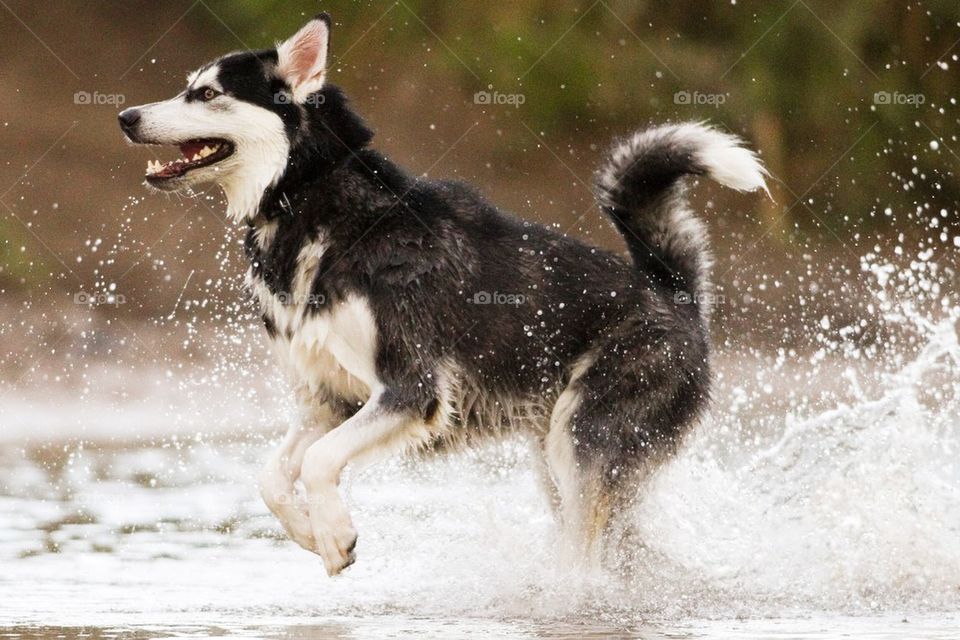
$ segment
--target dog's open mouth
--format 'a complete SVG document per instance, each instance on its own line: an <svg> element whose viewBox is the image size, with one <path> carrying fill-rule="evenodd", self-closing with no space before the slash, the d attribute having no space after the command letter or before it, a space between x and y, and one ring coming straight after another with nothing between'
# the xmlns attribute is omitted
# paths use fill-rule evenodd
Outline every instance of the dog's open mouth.
<svg viewBox="0 0 960 640"><path fill-rule="evenodd" d="M146 178L148 182L158 183L180 177L192 170L214 164L230 156L234 151L234 145L225 139L196 139L187 141L178 145L183 157L164 163L152 160L147 163Z"/></svg>

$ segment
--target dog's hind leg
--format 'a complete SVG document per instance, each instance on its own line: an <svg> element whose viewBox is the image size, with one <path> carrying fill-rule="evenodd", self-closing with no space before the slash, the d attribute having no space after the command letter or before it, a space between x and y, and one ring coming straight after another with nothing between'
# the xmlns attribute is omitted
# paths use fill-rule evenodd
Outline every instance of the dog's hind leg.
<svg viewBox="0 0 960 640"><path fill-rule="evenodd" d="M691 342L684 343L665 335L652 340L632 325L619 326L595 352L595 359L576 368L553 410L546 445L547 460L561 496L565 554L570 562L592 566L620 551L610 543L631 538L616 534L621 524L629 525L630 511L648 474L674 452L705 401L706 356Z"/></svg>
<svg viewBox="0 0 960 640"><path fill-rule="evenodd" d="M585 462L573 433L573 419L581 400L581 391L571 384L559 397L552 413L550 428L545 440L544 453L550 472L557 487L560 501L561 529L561 549L563 564L568 567L577 566L596 567L600 558L600 536L605 529L609 518L609 504L602 481L593 465Z"/></svg>
<svg viewBox="0 0 960 640"><path fill-rule="evenodd" d="M316 548L306 504L297 496L295 485L301 474L302 461L308 448L343 419L329 404L314 397L303 389L298 392L300 411L299 419L291 426L280 445L269 458L259 477L259 486L263 500L281 523L291 539L304 548L312 551Z"/></svg>
<svg viewBox="0 0 960 640"><path fill-rule="evenodd" d="M545 498L551 511L555 518L559 517L561 504L559 491L547 461L546 444L545 437L537 436L530 438L530 452L534 475L538 487Z"/></svg>
<svg viewBox="0 0 960 640"><path fill-rule="evenodd" d="M561 542L562 562L567 568L578 567L595 570L606 560L614 559L613 566L620 565L621 544L631 544L629 513L650 466L642 455L623 456L616 446L599 446L587 437L579 437L586 425L599 426L608 416L593 412L585 398L591 393L580 385L571 385L560 397L554 410L545 448L547 462L558 487L561 501Z"/></svg>
<svg viewBox="0 0 960 640"><path fill-rule="evenodd" d="M335 575L354 562L357 536L348 511L338 491L341 473L347 464L360 459L371 462L395 451L422 444L431 438L431 430L422 413L399 400L398 392L383 389L369 399L358 412L310 446L303 459L302 478L307 494L310 522L316 546L315 550L323 559L328 575ZM428 419L436 413L436 404L431 404L427 409Z"/></svg>

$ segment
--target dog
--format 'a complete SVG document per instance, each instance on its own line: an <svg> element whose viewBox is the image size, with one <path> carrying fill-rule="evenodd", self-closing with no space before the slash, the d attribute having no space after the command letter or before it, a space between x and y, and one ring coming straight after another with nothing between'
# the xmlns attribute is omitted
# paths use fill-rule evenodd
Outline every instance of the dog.
<svg viewBox="0 0 960 640"><path fill-rule="evenodd" d="M693 214L685 198L686 176L705 176L737 191L765 190L767 173L756 154L737 137L699 123L672 124L641 131L617 142L597 175L598 204L626 240L629 260L504 213L464 183L414 178L371 147L373 133L350 106L342 90L327 81L331 18L324 12L272 49L231 53L189 74L186 89L171 99L124 110L118 115L123 134L134 144L180 147L181 159L148 163L146 183L156 191L189 193L202 184L222 187L232 221L246 225L247 286L261 313L267 336L292 382L301 414L265 467L260 482L263 499L296 543L322 557L328 575L336 575L355 561L357 534L337 486L347 463L375 461L398 451L443 451L520 432L532 438L533 457L559 518L563 549L576 561L597 557L609 541L615 517L625 511L651 471L673 454L708 402L711 381L709 362L710 256L705 225Z"/></svg>

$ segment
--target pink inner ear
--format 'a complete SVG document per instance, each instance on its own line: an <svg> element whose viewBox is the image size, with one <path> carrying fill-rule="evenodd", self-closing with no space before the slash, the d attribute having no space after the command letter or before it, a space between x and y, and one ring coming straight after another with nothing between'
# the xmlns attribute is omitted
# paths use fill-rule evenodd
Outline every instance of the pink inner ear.
<svg viewBox="0 0 960 640"><path fill-rule="evenodd" d="M279 51L280 61L280 70L294 87L299 85L321 74L324 69L324 60L326 49L326 25L321 21L313 21L281 46Z"/></svg>
<svg viewBox="0 0 960 640"><path fill-rule="evenodd" d="M298 41L290 53L290 62L287 71L292 79L296 82L301 82L307 79L312 75L312 71L319 54L316 43L312 41Z"/></svg>

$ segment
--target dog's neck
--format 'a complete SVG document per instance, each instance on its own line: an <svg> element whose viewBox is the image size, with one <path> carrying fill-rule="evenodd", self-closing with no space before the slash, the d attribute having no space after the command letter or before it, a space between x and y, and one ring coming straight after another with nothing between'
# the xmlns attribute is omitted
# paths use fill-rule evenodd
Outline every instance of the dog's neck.
<svg viewBox="0 0 960 640"><path fill-rule="evenodd" d="M240 217L233 218L238 221L243 220L249 227L254 229L262 227L266 223L294 216L294 204L299 201L301 188L310 185L312 181L305 179L301 173L292 169L288 166L288 170L282 174L279 178L263 188L256 194L248 193L245 201L246 210L238 211ZM234 206L228 192L228 211ZM255 198L255 203L250 207L249 202Z"/></svg>
<svg viewBox="0 0 960 640"><path fill-rule="evenodd" d="M239 213L241 217L234 219L245 221L250 228L258 228L268 222L292 218L295 214L297 205L304 203L308 192L315 191L318 185L322 185L326 188L336 188L331 183L331 175L351 157L356 157L356 151L351 151L332 159L317 157L302 159L298 162L288 162L286 170L278 179L260 191L255 206ZM228 208L232 208L233 204L228 193Z"/></svg>
<svg viewBox="0 0 960 640"><path fill-rule="evenodd" d="M248 175L244 173L231 176L221 184L227 201L227 216L236 223L243 221L248 223L260 216L264 206L275 186L283 175L283 166L273 167L273 173L262 172L258 175Z"/></svg>
<svg viewBox="0 0 960 640"><path fill-rule="evenodd" d="M279 153L280 149L264 149L261 144L250 149L257 161L245 174L232 176L222 184L228 200L228 213L232 219L255 225L282 216L301 191L319 182L323 184L334 170L369 146L374 134L348 106L346 97L337 86L327 85L322 90L322 100L304 106L300 114L302 119L295 131L289 132L289 145Z"/></svg>
<svg viewBox="0 0 960 640"><path fill-rule="evenodd" d="M272 188L262 195L262 197L259 204L251 215L245 217L246 224L251 229L259 229L266 224L279 220L285 217L292 217L294 214L293 206L289 195L285 192L275 192Z"/></svg>

